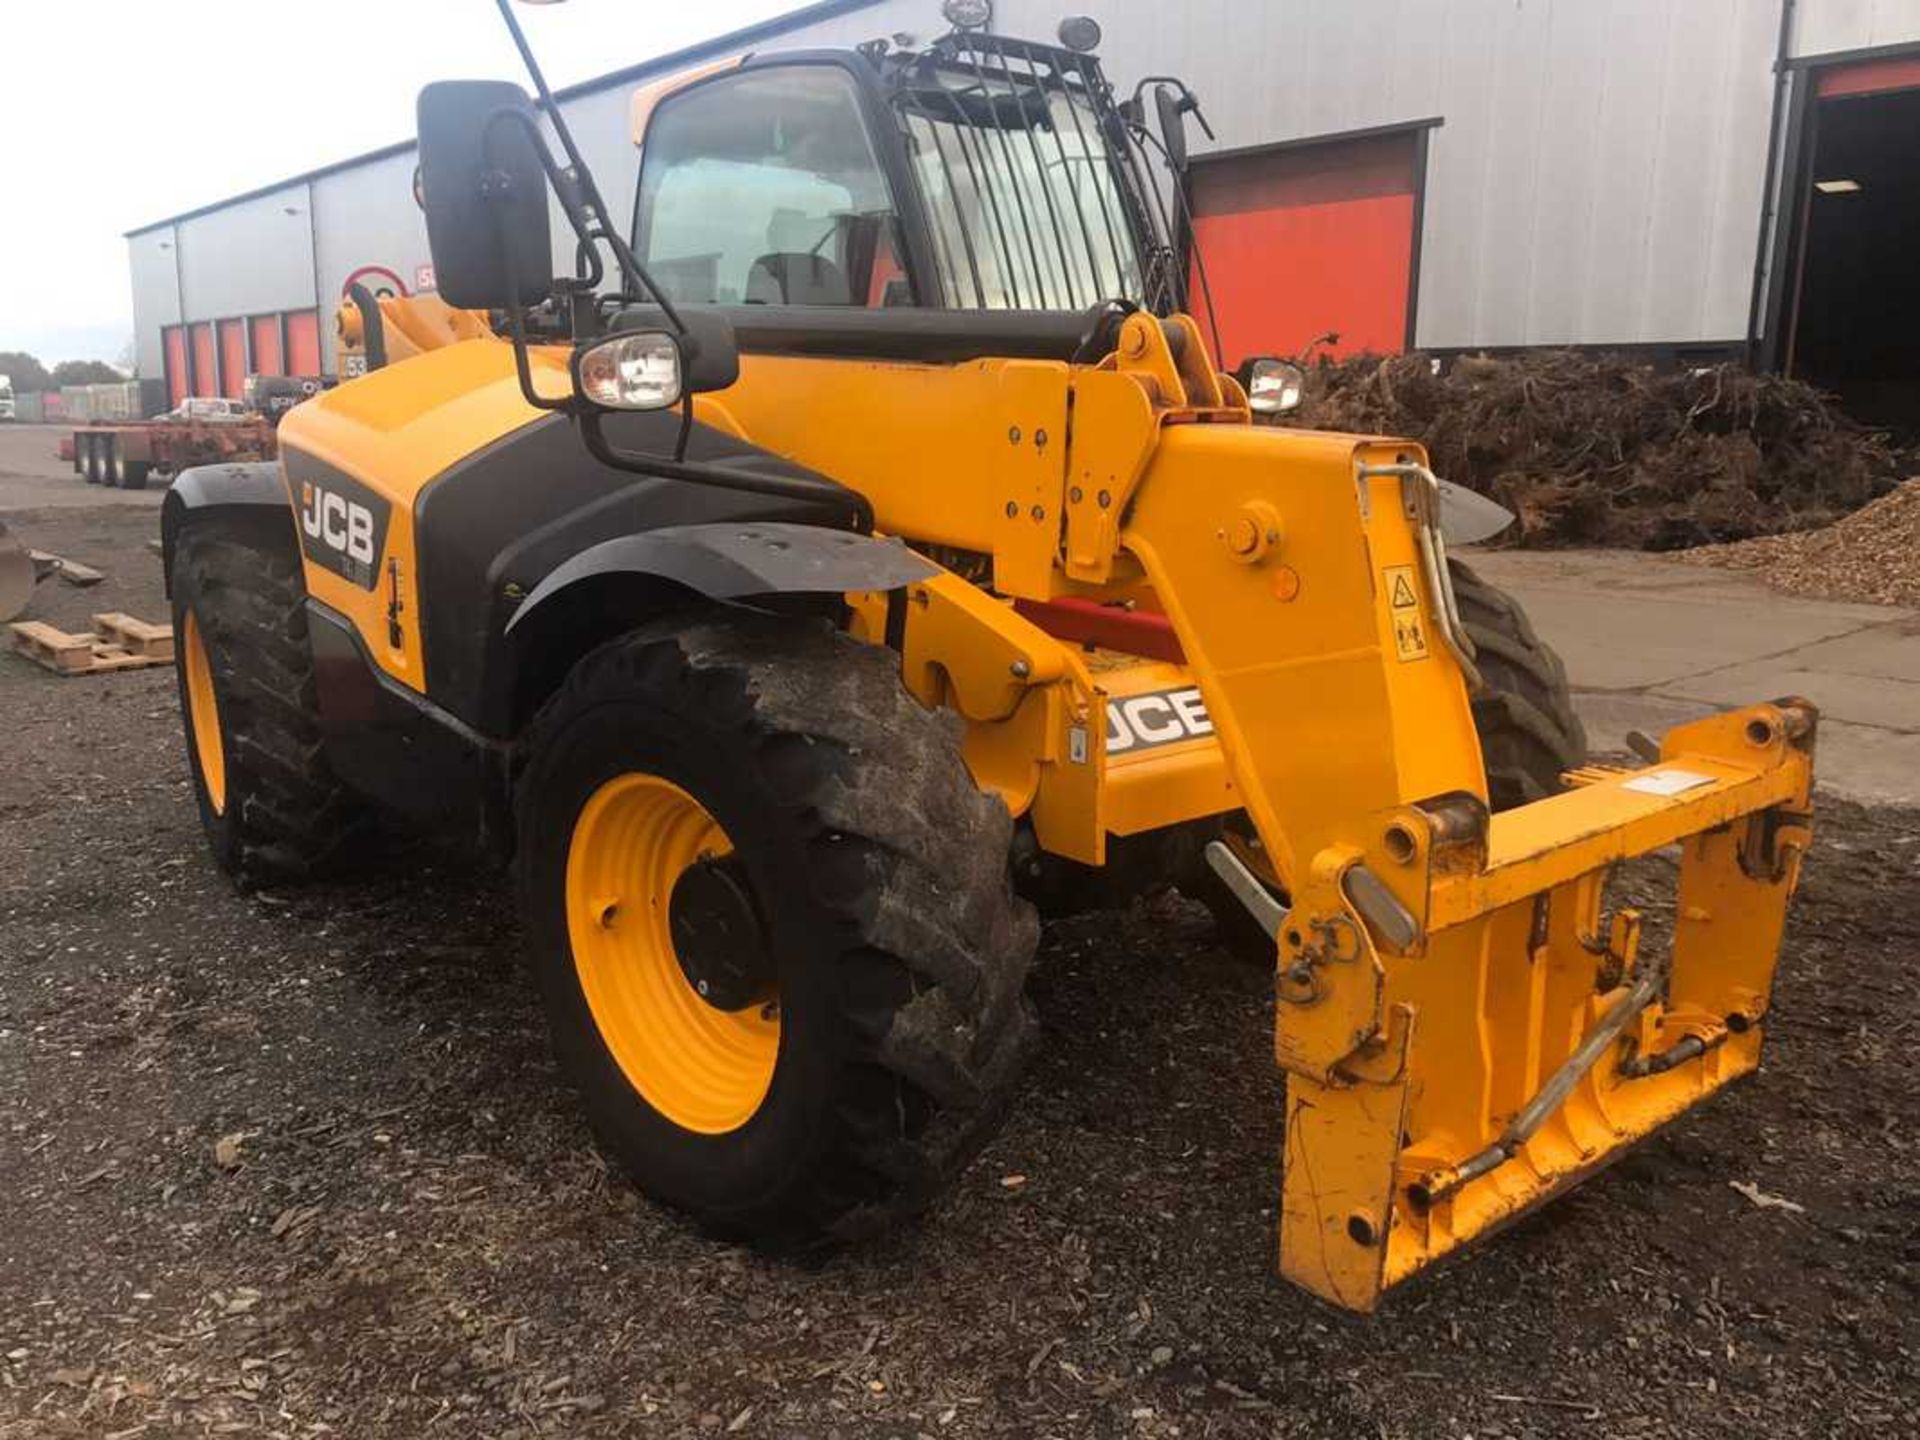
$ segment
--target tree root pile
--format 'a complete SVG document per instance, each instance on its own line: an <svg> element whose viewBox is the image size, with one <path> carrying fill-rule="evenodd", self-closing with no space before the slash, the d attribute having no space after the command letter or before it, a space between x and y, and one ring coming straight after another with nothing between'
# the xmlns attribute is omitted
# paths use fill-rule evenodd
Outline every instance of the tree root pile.
<svg viewBox="0 0 1920 1440"><path fill-rule="evenodd" d="M1920 455L1898 451L1884 436L1849 419L1825 394L1798 380L1756 374L1734 364L1667 373L1623 356L1538 350L1510 358L1462 357L1437 375L1428 356L1362 357L1312 366L1297 424L1311 428L1404 436L1425 443L1437 474L1496 499L1520 516L1505 542L1532 547L1589 546L1669 550L1822 527L1889 492L1904 477L1920 471Z"/></svg>

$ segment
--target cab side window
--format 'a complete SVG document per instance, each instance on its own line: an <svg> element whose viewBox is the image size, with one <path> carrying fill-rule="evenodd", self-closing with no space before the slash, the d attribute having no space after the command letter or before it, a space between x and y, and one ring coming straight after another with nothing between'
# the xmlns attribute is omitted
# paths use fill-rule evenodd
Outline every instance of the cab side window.
<svg viewBox="0 0 1920 1440"><path fill-rule="evenodd" d="M804 64L752 70L707 82L662 103L645 131L634 249L671 299L688 303L875 307L907 300L895 206L870 140L851 78L836 64Z"/></svg>

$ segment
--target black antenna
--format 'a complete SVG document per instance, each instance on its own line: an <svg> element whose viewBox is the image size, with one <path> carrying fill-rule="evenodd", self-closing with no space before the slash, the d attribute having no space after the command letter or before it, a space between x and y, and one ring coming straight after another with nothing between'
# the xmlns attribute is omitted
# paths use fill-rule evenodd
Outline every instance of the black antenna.
<svg viewBox="0 0 1920 1440"><path fill-rule="evenodd" d="M611 230L605 201L576 143L520 25L512 11L512 0L496 0L496 5L537 92L541 104L567 156L568 168L562 175L582 199L598 235L610 245L622 272L623 290L639 299L650 295L677 331L686 334L686 328L673 304L640 264L625 240ZM581 237L589 242L593 235Z"/></svg>

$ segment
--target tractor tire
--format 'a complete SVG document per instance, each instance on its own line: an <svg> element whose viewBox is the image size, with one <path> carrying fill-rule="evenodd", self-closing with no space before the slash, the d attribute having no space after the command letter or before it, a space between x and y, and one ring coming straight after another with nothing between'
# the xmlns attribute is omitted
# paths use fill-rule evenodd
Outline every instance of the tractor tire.
<svg viewBox="0 0 1920 1440"><path fill-rule="evenodd" d="M998 1128L1037 1030L1023 987L1039 935L1037 917L1009 885L1012 822L1002 802L978 789L962 758L955 718L922 708L901 686L894 657L810 620L694 618L629 634L585 656L531 725L516 796L517 876L530 952L558 1055L603 1146L652 1197L693 1215L710 1232L783 1250L855 1240L927 1205Z"/></svg>
<svg viewBox="0 0 1920 1440"><path fill-rule="evenodd" d="M1563 790L1562 773L1585 762L1588 747L1583 726L1575 711L1564 666L1556 652L1538 638L1519 603L1458 560L1448 562L1463 624L1476 650L1476 662L1487 685L1471 702L1487 776L1490 806L1495 812L1517 807Z"/></svg>
<svg viewBox="0 0 1920 1440"><path fill-rule="evenodd" d="M202 824L218 865L242 887L301 880L326 872L344 859L367 828L366 811L334 775L324 755L305 609L305 589L298 551L284 519L210 517L186 526L179 538L172 568L173 620L178 652L176 671L188 756Z"/></svg>
<svg viewBox="0 0 1920 1440"><path fill-rule="evenodd" d="M1469 566L1451 557L1448 562L1462 621L1473 644L1485 688L1471 702L1487 780L1490 808L1498 813L1563 790L1562 772L1585 762L1586 734L1573 706L1564 666L1557 654L1537 636L1520 605L1504 591L1480 578ZM1190 892L1213 913L1220 942L1230 951L1264 965L1274 964L1276 949L1235 896L1209 868L1193 874Z"/></svg>

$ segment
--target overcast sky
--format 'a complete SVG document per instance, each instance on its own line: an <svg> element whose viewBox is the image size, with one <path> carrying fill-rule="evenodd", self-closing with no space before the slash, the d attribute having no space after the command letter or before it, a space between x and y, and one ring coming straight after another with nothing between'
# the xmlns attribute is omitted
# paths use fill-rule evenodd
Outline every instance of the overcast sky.
<svg viewBox="0 0 1920 1440"><path fill-rule="evenodd" d="M0 0L0 350L28 349L49 364L72 357L117 360L133 333L124 230L410 136L416 91L431 79L523 76L492 0ZM558 87L650 58L797 7L799 0L573 0L516 8L551 82Z"/></svg>

